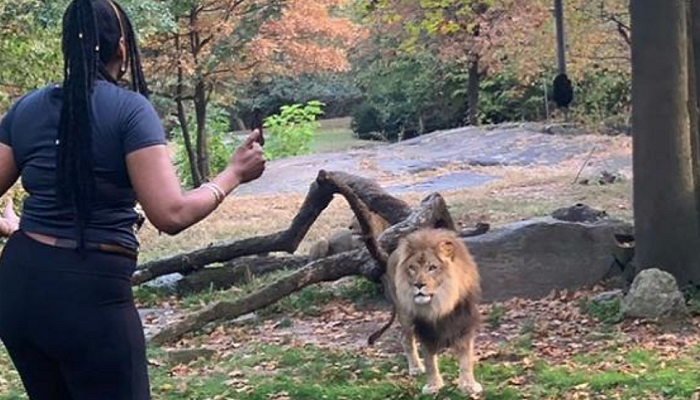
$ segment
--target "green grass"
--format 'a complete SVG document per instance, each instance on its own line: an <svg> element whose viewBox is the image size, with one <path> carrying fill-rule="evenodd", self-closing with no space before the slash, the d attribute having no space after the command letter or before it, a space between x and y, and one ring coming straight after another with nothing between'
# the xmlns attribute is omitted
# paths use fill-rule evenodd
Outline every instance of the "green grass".
<svg viewBox="0 0 700 400"><path fill-rule="evenodd" d="M318 315L319 309L333 299L347 299L359 304L374 303L383 296L381 286L359 277L353 277L333 288L329 285L320 284L307 287L298 292L291 295L270 306L267 313L302 313L306 315ZM197 310L216 301L235 301L268 285L277 280L286 276L290 272L280 272L254 278L247 284L226 290L209 290L184 296L180 302L180 306L188 310ZM156 302L168 295L168 291L147 289L144 294L137 296L150 301L152 295Z"/></svg>
<svg viewBox="0 0 700 400"><path fill-rule="evenodd" d="M700 315L700 287L691 287L685 290L685 297L687 300L687 304L689 312L693 315Z"/></svg>
<svg viewBox="0 0 700 400"><path fill-rule="evenodd" d="M674 359L662 361L660 357L651 351L636 349L623 356L629 368L621 369L614 364L603 370L592 369L590 364L581 364L574 367L564 367L548 365L544 363L538 363L535 369L533 384L542 388L547 396L561 396L573 388L583 388L591 393L603 395L619 392L622 399L643 398L650 398L652 393L665 399L689 399L700 387L700 364L692 357L684 355ZM585 359L577 358L579 362L597 362L614 359L616 355L611 352L602 357Z"/></svg>
<svg viewBox="0 0 700 400"><path fill-rule="evenodd" d="M339 119L321 120L321 127L314 137L311 146L312 153L339 152L348 150L355 147L376 145L380 142L359 140L353 136L353 132L350 128L350 118L343 118Z"/></svg>
<svg viewBox="0 0 700 400"><path fill-rule="evenodd" d="M487 316L486 320L491 327L495 329L499 327L501 323L503 318L506 314L506 308L501 305L496 305L491 308Z"/></svg>
<svg viewBox="0 0 700 400"><path fill-rule="evenodd" d="M414 399L424 400L437 398L449 400L464 398L452 383L458 376L457 362L451 356L443 355L440 361L445 380L449 384L438 397L420 395L420 389L425 382L425 377L413 378L406 376L404 359L398 354L380 358L369 358L358 352L323 349L310 345L301 347L250 343L242 349L207 361L201 360L188 365L190 372L182 376L175 376L172 365L165 363L162 350L149 349L149 359L159 361L150 370L154 400L209 399L269 400L283 394L294 400L338 399L355 400ZM650 350L633 349L623 354L612 352L575 357L565 366L534 359L534 366L526 368L522 364L489 360L479 363L476 370L477 379L484 385L487 399L561 398L574 392L586 392L594 398L613 398L617 394L622 399L644 398L689 399L700 386L700 365L697 358L699 348L686 352L679 350L678 356L672 359L665 359ZM19 380L10 365L6 355L0 348L0 400L24 400ZM624 359L624 365L620 364L619 358Z"/></svg>
<svg viewBox="0 0 700 400"><path fill-rule="evenodd" d="M582 312L595 318L599 321L606 324L615 324L621 321L623 318L621 301L618 298L605 301L599 301L585 300L581 302L580 307Z"/></svg>
<svg viewBox="0 0 700 400"><path fill-rule="evenodd" d="M164 301L173 295L171 291L165 288L141 285L133 288L134 298L139 306L147 308L157 307Z"/></svg>

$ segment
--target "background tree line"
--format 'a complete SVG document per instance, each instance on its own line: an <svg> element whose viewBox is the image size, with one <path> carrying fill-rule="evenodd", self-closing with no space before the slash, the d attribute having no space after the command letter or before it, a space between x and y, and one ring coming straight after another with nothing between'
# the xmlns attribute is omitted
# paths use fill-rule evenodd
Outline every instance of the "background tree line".
<svg viewBox="0 0 700 400"><path fill-rule="evenodd" d="M353 116L352 126L358 137L396 140L436 130L470 124L541 120L546 119L545 97L551 98L551 82L556 73L554 27L550 0L434 0L421 2L398 0L124 0L125 6L137 21L154 100L173 142L178 144L179 164L191 184L198 185L220 161L232 142L230 131L248 129L255 109L267 116L278 114L283 106L317 100L323 103L324 117ZM628 0L569 0L565 2L570 74L576 93L569 119L616 132L627 125L630 102L630 44ZM0 0L0 112L23 91L60 79L60 17L68 1Z"/></svg>

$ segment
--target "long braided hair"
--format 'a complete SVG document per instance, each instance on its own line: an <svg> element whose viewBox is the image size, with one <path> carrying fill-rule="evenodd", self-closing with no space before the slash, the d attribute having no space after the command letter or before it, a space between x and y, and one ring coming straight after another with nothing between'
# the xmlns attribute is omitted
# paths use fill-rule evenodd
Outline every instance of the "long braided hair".
<svg viewBox="0 0 700 400"><path fill-rule="evenodd" d="M56 183L58 199L62 204L72 206L77 224L80 248L84 248L84 231L91 217L91 209L96 191L92 149L92 95L96 79L102 79L115 83L130 69L130 89L148 97L148 89L144 76L135 33L131 22L121 6L111 0L73 0L64 14L62 45L64 61L63 99L58 132L57 151L57 178ZM106 67L115 57L122 42L126 45L127 54L120 67L120 76L116 79L109 74Z"/></svg>

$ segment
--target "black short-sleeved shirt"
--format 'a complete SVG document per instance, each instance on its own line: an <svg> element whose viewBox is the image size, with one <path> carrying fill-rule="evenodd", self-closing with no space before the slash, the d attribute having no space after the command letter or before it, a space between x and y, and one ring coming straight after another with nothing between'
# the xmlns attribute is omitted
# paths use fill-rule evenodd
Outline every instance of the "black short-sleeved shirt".
<svg viewBox="0 0 700 400"><path fill-rule="evenodd" d="M125 157L129 153L142 148L166 143L163 128L157 113L147 99L141 95L101 80L96 83L92 99L94 120L92 134L94 164L97 189L91 220L86 229L86 241L98 243L115 243L133 249L139 248L134 228L137 217L135 209L135 196L128 174ZM0 122L0 141L12 148L16 164L21 173L22 183L29 195L24 204L19 229L57 237L77 239L77 230L72 207L59 207L56 196L56 169L58 128L62 102L62 89L57 85L51 85L28 94L16 102Z"/></svg>

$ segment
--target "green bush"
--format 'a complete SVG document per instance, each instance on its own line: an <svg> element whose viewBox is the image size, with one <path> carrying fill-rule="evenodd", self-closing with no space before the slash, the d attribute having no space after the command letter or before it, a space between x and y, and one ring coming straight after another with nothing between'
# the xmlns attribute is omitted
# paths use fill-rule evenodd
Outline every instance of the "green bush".
<svg viewBox="0 0 700 400"><path fill-rule="evenodd" d="M318 117L323 114L323 103L313 100L304 105L296 104L282 107L280 113L275 115L269 116L265 121L266 137L267 139L265 148L266 154L269 159L273 159L304 154L309 152L309 148L314 134L320 126L318 121Z"/></svg>
<svg viewBox="0 0 700 400"><path fill-rule="evenodd" d="M547 74L544 70L538 78L533 80L531 84L523 85L517 75L511 69L506 69L500 73L484 77L480 83L479 119L481 123L490 124L518 121L538 121L546 119L546 112L543 80Z"/></svg>
<svg viewBox="0 0 700 400"><path fill-rule="evenodd" d="M354 109L352 125L357 136L367 138L385 137L393 141L416 136L430 131L460 126L466 111L466 101L464 93L458 89L463 83L460 76L454 73L455 69L462 68L455 63L444 63L431 54L411 54L387 60L380 57L364 66L357 74L366 101ZM380 135L370 135L377 130Z"/></svg>
<svg viewBox="0 0 700 400"><path fill-rule="evenodd" d="M381 125L379 121L379 112L372 106L366 102L363 102L353 110L351 124L351 128L357 138L365 140L376 139L378 133L382 131Z"/></svg>
<svg viewBox="0 0 700 400"><path fill-rule="evenodd" d="M547 83L550 111L553 115L556 106L552 102L552 78L556 72L549 70L543 70L529 84L523 84L514 72L507 68L500 73L488 76L483 79L480 86L480 122L490 124L517 121L543 121L546 117L544 87L543 82ZM590 127L601 126L613 131L628 131L628 114L631 101L631 90L629 74L617 71L601 70L592 70L582 78L574 81L574 98L569 115L570 120Z"/></svg>
<svg viewBox="0 0 700 400"><path fill-rule="evenodd" d="M362 94L350 74L346 73L310 73L296 77L280 76L270 78L264 82L254 81L243 86L239 91L236 103L232 110L234 115L240 118L245 124L249 124L252 118L252 112L253 108L259 108L265 116L279 113L284 105L300 103L304 104L312 100L321 101L324 105L324 118L333 118L346 117L350 115L355 105L359 104L362 98Z"/></svg>
<svg viewBox="0 0 700 400"><path fill-rule="evenodd" d="M627 131L628 115L631 104L631 78L628 73L605 70L593 70L585 75L579 82L574 82L575 90L575 96L572 108L572 118L578 122L590 126L599 125L610 130Z"/></svg>

